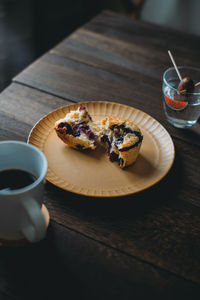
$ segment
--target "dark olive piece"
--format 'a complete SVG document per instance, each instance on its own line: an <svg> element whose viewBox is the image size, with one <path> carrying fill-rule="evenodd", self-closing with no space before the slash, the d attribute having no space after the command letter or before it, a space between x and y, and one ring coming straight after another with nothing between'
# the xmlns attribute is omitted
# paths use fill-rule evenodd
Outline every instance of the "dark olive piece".
<svg viewBox="0 0 200 300"><path fill-rule="evenodd" d="M184 77L180 82L178 86L178 90L179 92L183 92L192 93L195 87L193 80L189 77Z"/></svg>

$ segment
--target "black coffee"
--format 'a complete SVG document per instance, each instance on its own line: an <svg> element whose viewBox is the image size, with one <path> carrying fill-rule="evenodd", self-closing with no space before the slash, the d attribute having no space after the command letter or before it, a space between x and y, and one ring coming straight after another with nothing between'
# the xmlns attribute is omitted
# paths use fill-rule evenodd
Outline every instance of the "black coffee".
<svg viewBox="0 0 200 300"><path fill-rule="evenodd" d="M30 173L26 171L15 169L9 169L11 170L6 170L0 171L0 191L6 190L4 191L6 191L19 189L27 186L33 183L36 179L36 177Z"/></svg>

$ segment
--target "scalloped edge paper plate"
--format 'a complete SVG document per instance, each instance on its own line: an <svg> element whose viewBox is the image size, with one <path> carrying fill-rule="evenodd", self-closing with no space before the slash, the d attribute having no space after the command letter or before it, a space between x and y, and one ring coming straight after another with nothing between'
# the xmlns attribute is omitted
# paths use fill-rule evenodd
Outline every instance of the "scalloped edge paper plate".
<svg viewBox="0 0 200 300"><path fill-rule="evenodd" d="M152 186L161 180L168 172L173 164L175 153L173 142L169 134L161 124L149 115L140 110L121 104L111 102L95 101L77 103L61 107L51 112L38 121L31 131L27 141L39 148L46 155L48 162L48 170L46 179L53 184L65 190L81 195L97 197L112 197L123 196L136 193L146 189ZM99 120L106 116L118 116L132 121L139 126L144 137L138 158L134 164L123 170L119 168L117 162L110 162L104 149L99 146L96 150L78 151L73 149L64 144L57 136L54 130L54 124L58 119L62 118L71 110L75 110L81 105L85 106L94 120Z"/></svg>

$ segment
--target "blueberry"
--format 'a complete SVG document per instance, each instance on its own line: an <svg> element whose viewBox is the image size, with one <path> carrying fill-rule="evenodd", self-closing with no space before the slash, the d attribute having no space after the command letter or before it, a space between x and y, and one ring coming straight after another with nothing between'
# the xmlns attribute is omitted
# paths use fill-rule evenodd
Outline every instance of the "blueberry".
<svg viewBox="0 0 200 300"><path fill-rule="evenodd" d="M80 131L75 131L73 134L74 137L76 137L80 136Z"/></svg>
<svg viewBox="0 0 200 300"><path fill-rule="evenodd" d="M115 134L115 144L119 144L123 143L124 137L118 134Z"/></svg>
<svg viewBox="0 0 200 300"><path fill-rule="evenodd" d="M91 140L95 140L96 138L95 134L91 131L88 136L89 139Z"/></svg>
<svg viewBox="0 0 200 300"><path fill-rule="evenodd" d="M79 124L79 128L84 130L85 131L89 129L89 126L85 124L81 124L80 126Z"/></svg>
<svg viewBox="0 0 200 300"><path fill-rule="evenodd" d="M125 128L125 124L123 123L121 124L114 124L109 128L112 130L114 130L114 128L120 129L124 129Z"/></svg>
<svg viewBox="0 0 200 300"><path fill-rule="evenodd" d="M80 144L76 144L75 146L77 150L82 150L83 148L84 147Z"/></svg>
<svg viewBox="0 0 200 300"><path fill-rule="evenodd" d="M64 122L60 122L62 123L58 124L58 128L62 128L67 126L65 125L68 123Z"/></svg>
<svg viewBox="0 0 200 300"><path fill-rule="evenodd" d="M86 107L80 107L79 110L80 111L86 110Z"/></svg>
<svg viewBox="0 0 200 300"><path fill-rule="evenodd" d="M86 129L85 132L86 135L90 135L91 131L92 133L91 129Z"/></svg>
<svg viewBox="0 0 200 300"><path fill-rule="evenodd" d="M104 143L108 142L108 136L107 135L103 135L101 138L101 142Z"/></svg>
<svg viewBox="0 0 200 300"><path fill-rule="evenodd" d="M109 158L111 162L118 161L118 154L116 154L116 153L112 151L109 155Z"/></svg>
<svg viewBox="0 0 200 300"><path fill-rule="evenodd" d="M62 128L58 128L58 132L62 134L66 131Z"/></svg>
<svg viewBox="0 0 200 300"><path fill-rule="evenodd" d="M125 127L124 130L125 135L129 133L133 134L134 132L132 129Z"/></svg>
<svg viewBox="0 0 200 300"><path fill-rule="evenodd" d="M72 136L73 132L72 128L69 123L65 122L61 122L58 126L58 128L62 128L63 130L64 126L66 128L66 132L67 134L71 134ZM63 132L61 133L64 133L64 129Z"/></svg>

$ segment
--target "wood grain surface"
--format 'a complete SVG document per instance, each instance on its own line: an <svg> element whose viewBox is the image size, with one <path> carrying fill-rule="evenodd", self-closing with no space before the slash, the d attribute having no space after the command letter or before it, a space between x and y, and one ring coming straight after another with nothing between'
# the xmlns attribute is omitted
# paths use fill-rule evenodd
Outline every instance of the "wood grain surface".
<svg viewBox="0 0 200 300"><path fill-rule="evenodd" d="M163 112L162 101L162 75L165 70L172 65L167 52L169 45L172 45L171 50L175 57L178 65L185 65L199 67L200 56L199 51L200 43L199 38L177 32L150 24L146 23L139 23L126 17L107 12L104 12L88 24L76 31L69 37L14 78L15 81L60 97L76 102L81 101L98 100L113 101L133 106L146 112L163 124L168 129L172 135L193 143L200 146L200 138L199 140L200 128L199 123L185 133L184 131L174 128L168 124ZM189 51L190 55L185 51Z"/></svg>
<svg viewBox="0 0 200 300"><path fill-rule="evenodd" d="M184 143L184 150L182 152L183 142L178 139L174 141L176 146L176 159L172 169L165 179L154 187L137 195L115 199L92 199L72 194L58 189L50 184L46 184L45 202L50 212L51 219L88 237L101 242L126 254L132 256L199 283L200 262L199 245L199 235L200 223L199 212L185 202L199 206L198 179L196 175L199 171L195 168L199 163L197 147ZM5 117L1 121L1 129L7 137L26 141L32 126L44 115L55 108L69 103L67 101L31 88L15 84L13 84L0 95L1 111ZM13 131L18 133L17 137L13 135ZM5 136L0 136L3 141ZM182 261L186 262L183 267Z"/></svg>
<svg viewBox="0 0 200 300"><path fill-rule="evenodd" d="M23 248L21 253L26 255L34 249L43 253L51 249L48 259L54 256L52 278L48 274L41 292L55 276L54 270L58 271L59 279L64 272L74 288L74 279L84 298L99 299L175 299L195 299L196 294L200 298L200 214L199 181L200 175L199 142L200 126L198 122L191 130L177 130L166 122L162 109L161 77L163 72L170 64L167 51L170 44L180 63L198 66L200 39L192 36L187 36L187 44L183 34L150 24L143 23L108 12L104 12L77 31L18 75L10 86L0 94L0 140L13 139L26 141L30 130L39 119L57 107L78 101L99 100L114 101L130 105L140 109L155 117L166 128L173 138L176 154L174 165L169 173L160 183L148 190L132 196L110 199L96 199L75 195L57 188L46 182L44 201L50 213L51 223L46 239L37 245ZM28 289L23 290L21 286L14 285L14 291L10 290L15 277L6 276L5 282L0 272L0 291L16 296L22 292L24 298ZM47 275L51 267L45 258L46 271L43 273ZM61 291L63 291L64 279L61 279ZM4 249L0 249L4 255L7 258ZM55 292L52 286L48 291ZM59 260L58 269L54 267ZM0 261L3 265L3 257Z"/></svg>

